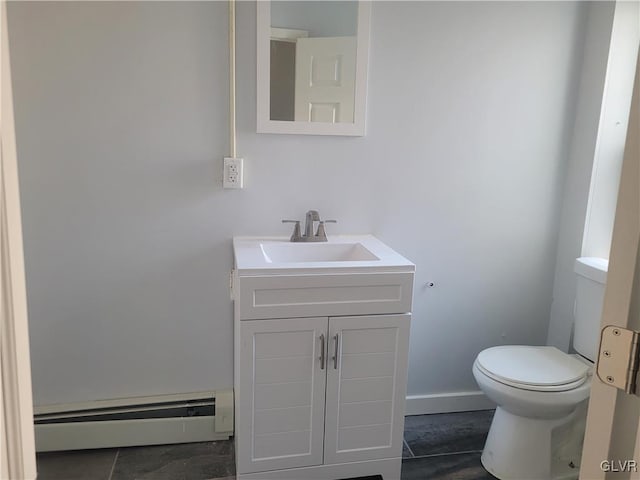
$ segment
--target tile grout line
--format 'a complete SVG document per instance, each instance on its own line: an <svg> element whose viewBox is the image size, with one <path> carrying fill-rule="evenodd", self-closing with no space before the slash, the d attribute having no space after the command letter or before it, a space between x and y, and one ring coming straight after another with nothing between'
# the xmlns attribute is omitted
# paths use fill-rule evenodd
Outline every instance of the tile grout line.
<svg viewBox="0 0 640 480"><path fill-rule="evenodd" d="M113 472L114 474L116 464L119 454L119 448L116 452L112 466L108 479L108 480L112 480Z"/></svg>
<svg viewBox="0 0 640 480"><path fill-rule="evenodd" d="M410 459L411 458L414 458L415 456L414 452L413 452L405 438L403 436L403 442L407 449L411 455Z"/></svg>
<svg viewBox="0 0 640 480"><path fill-rule="evenodd" d="M467 450L469 451L449 452L432 454L410 457L408 458L413 458L420 459L438 457L449 456L466 454L475 453L482 453L483 450Z"/></svg>

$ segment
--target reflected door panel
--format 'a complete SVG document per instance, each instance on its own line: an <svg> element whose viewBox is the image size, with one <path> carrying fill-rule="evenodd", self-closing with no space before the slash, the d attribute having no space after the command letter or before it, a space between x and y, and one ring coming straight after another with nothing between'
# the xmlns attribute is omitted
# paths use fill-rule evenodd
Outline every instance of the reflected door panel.
<svg viewBox="0 0 640 480"><path fill-rule="evenodd" d="M295 120L307 122L342 123L351 123L354 119L355 68L356 48L356 37L326 37L322 38L299 38L296 43L295 66Z"/></svg>

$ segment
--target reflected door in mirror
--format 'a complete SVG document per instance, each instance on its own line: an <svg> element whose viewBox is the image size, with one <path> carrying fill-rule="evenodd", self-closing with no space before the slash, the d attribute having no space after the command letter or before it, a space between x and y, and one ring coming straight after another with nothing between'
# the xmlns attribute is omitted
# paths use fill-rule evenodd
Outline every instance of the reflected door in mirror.
<svg viewBox="0 0 640 480"><path fill-rule="evenodd" d="M301 38L296 42L295 63L295 121L337 123L345 122L353 123L354 113L356 37L327 37L325 38Z"/></svg>
<svg viewBox="0 0 640 480"><path fill-rule="evenodd" d="M358 4L355 0L327 1L305 0L301 1L272 1L270 11L271 40L270 45L270 120L281 121L335 123L354 123Z"/></svg>

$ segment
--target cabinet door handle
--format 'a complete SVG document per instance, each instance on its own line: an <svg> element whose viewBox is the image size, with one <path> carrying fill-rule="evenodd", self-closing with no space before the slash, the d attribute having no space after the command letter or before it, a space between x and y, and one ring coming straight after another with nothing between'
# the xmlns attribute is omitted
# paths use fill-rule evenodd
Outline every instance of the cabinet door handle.
<svg viewBox="0 0 640 480"><path fill-rule="evenodd" d="M320 362L320 366L321 370L325 368L325 335L321 333L320 337L321 347Z"/></svg>
<svg viewBox="0 0 640 480"><path fill-rule="evenodd" d="M334 335L335 345L335 349L333 358L334 364L334 369L336 369L337 371L338 366L338 362L339 342L339 334Z"/></svg>

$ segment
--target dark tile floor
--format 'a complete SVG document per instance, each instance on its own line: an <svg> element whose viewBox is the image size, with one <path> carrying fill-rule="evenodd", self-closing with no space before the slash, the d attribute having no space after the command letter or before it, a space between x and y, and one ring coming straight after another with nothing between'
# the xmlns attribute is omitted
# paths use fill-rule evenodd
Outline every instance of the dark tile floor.
<svg viewBox="0 0 640 480"><path fill-rule="evenodd" d="M493 416L494 410L412 416L406 416L405 421L402 480L484 480L495 479L481 466L480 457Z"/></svg>
<svg viewBox="0 0 640 480"><path fill-rule="evenodd" d="M231 480L235 478L233 445L231 441L201 443L62 452L42 453L37 456L38 480ZM486 480L494 478L483 469L480 462L480 456L493 414L491 410L484 411L412 416L406 416L403 455L402 480Z"/></svg>

